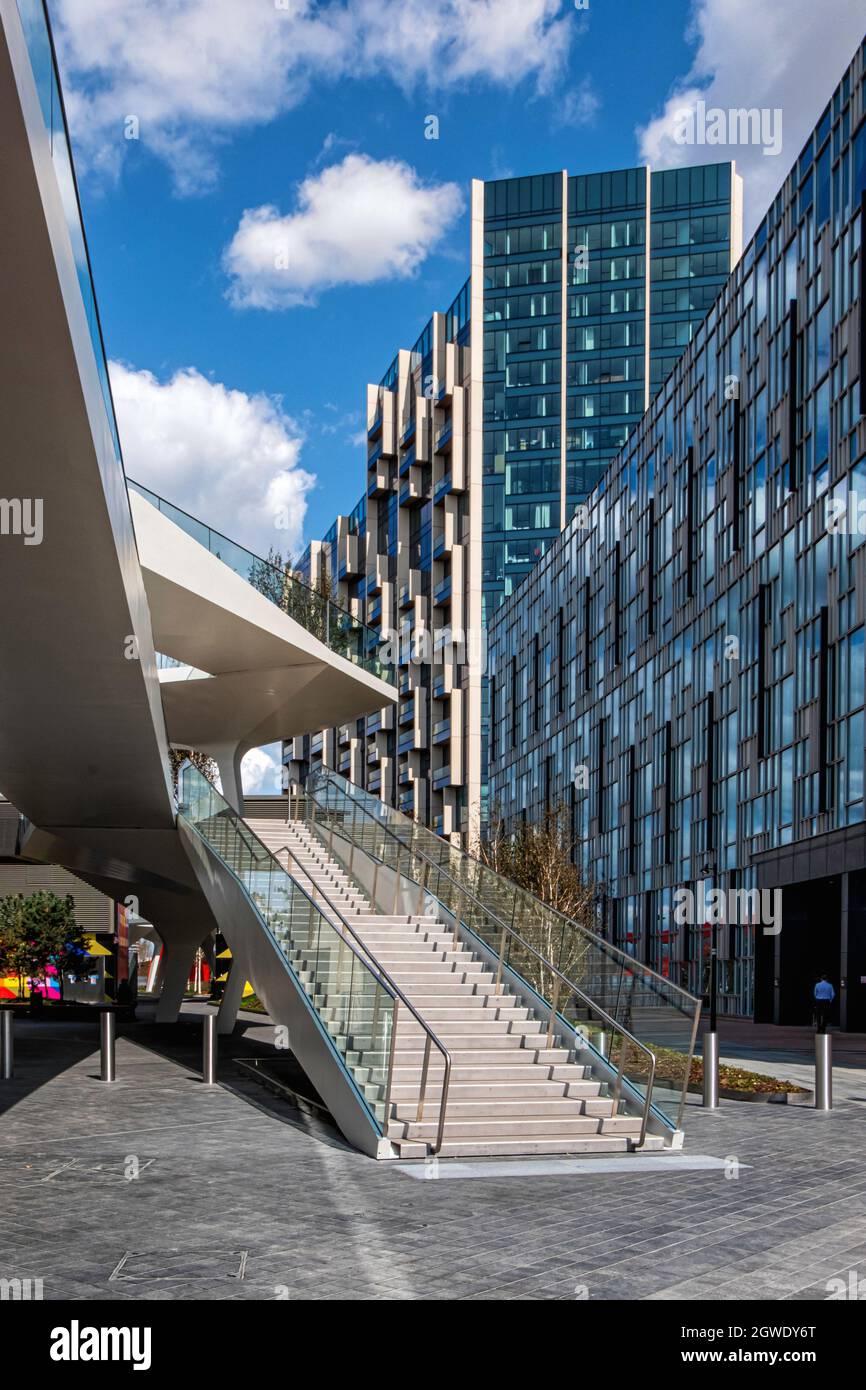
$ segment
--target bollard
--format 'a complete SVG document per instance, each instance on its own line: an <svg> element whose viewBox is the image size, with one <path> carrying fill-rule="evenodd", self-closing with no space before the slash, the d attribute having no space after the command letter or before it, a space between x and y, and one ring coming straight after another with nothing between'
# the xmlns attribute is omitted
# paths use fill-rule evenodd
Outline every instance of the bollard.
<svg viewBox="0 0 866 1390"><path fill-rule="evenodd" d="M826 1032L816 1032L815 1039L815 1109L821 1111L828 1111L833 1108L832 1093L832 1039L830 1034Z"/></svg>
<svg viewBox="0 0 866 1390"><path fill-rule="evenodd" d="M100 1036L101 1064L100 1079L104 1082L114 1082L116 1074L115 1065L115 1016L113 1012L106 1010L101 1013L100 1020Z"/></svg>
<svg viewBox="0 0 866 1390"><path fill-rule="evenodd" d="M0 1013L0 1080L11 1080L13 1076L13 1012L9 1009L2 1009Z"/></svg>
<svg viewBox="0 0 866 1390"><path fill-rule="evenodd" d="M205 1016L203 1023L203 1054L202 1077L203 1083L207 1085L215 1085L217 1080L217 1015L215 1010Z"/></svg>
<svg viewBox="0 0 866 1390"><path fill-rule="evenodd" d="M703 1034L702 1045L703 1067L703 1107L713 1109L719 1108L719 1040L717 1031L711 1031Z"/></svg>

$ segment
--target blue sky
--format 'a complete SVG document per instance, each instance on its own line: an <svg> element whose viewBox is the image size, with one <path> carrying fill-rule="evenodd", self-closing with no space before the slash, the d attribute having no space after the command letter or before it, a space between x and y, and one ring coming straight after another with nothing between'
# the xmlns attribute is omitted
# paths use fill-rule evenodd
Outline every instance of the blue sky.
<svg viewBox="0 0 866 1390"><path fill-rule="evenodd" d="M781 105L785 116L784 152L774 161L753 150L720 150L716 157L735 156L752 186L754 214L779 183L858 37L853 5L836 0L817 7L808 0L593 0L582 10L570 0L350 0L318 5L297 0L91 0L52 0L101 314L110 357L126 366L113 375L128 471L257 548L296 548L354 502L363 487L363 385L381 374L398 346L409 346L433 308L445 309L468 272L468 180L562 168L584 172L645 162L690 162L701 155L670 141L670 114L683 94L699 90L720 104ZM282 281L272 265L284 242L290 269ZM425 117L438 117L439 139L425 139ZM132 115L138 139L124 139Z"/></svg>

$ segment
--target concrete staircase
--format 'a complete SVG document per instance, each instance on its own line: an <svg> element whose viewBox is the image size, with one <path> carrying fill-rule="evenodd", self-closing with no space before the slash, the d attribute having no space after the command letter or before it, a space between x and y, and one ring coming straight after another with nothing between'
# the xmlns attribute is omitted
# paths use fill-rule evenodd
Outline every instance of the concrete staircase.
<svg viewBox="0 0 866 1390"><path fill-rule="evenodd" d="M627 1152L639 1141L640 1116L625 1114L607 1093L607 1083L593 1076L591 1068L574 1062L567 1048L547 1045L546 1027L514 994L496 991L494 974L442 923L428 917L381 915L305 822L248 818L252 831L318 904L325 916L337 926L344 916L378 965L387 972L448 1050L453 1063L441 1157ZM424 1030L405 1008L398 1009L391 1105L386 1132L401 1157L424 1157L436 1139L443 1070L441 1055L433 1049L423 1117L416 1119L425 1041ZM332 1037L362 1053L369 1040L373 1010L353 1001L347 1038L348 998L335 971L314 977L301 939L281 943L292 967L306 986L315 985L315 1004ZM384 1100L384 1071L371 1072L363 1084L368 1100ZM644 1147L663 1147L662 1137L647 1135Z"/></svg>

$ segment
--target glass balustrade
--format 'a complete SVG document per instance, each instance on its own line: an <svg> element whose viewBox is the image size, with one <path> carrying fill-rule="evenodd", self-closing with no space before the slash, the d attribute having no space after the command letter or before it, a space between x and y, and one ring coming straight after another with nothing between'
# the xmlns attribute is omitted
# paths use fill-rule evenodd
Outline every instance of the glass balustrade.
<svg viewBox="0 0 866 1390"><path fill-rule="evenodd" d="M441 903L503 961L503 971L513 970L559 1018L563 1026L580 1032L617 1067L621 1064L625 1080L642 1096L655 1065L653 1101L672 1125L680 1126L702 1002L573 920L569 919L469 855L352 784L322 768L313 774L308 785L308 804L323 833L342 828L353 843L414 882Z"/></svg>
<svg viewBox="0 0 866 1390"><path fill-rule="evenodd" d="M379 631L368 627L333 600L313 589L288 570L259 557L132 479L127 479L129 488L141 495L182 530L337 654L390 684L397 682L395 668L379 656Z"/></svg>
<svg viewBox="0 0 866 1390"><path fill-rule="evenodd" d="M186 764L179 775L179 815L213 850L241 884L305 994L380 1129L384 1128L395 1003L393 996L347 938L328 919L194 765Z"/></svg>

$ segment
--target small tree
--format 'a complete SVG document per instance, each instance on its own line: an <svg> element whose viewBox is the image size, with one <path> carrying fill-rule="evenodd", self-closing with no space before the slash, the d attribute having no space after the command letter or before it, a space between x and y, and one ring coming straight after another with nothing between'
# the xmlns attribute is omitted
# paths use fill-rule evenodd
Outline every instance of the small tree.
<svg viewBox="0 0 866 1390"><path fill-rule="evenodd" d="M590 931L596 932L594 888L572 861L576 842L570 831L570 812L562 803L546 810L539 824L520 823L513 834L509 834L502 820L494 821L487 839L478 844L477 857L491 869L555 910L555 915L539 909L529 897L520 901L515 912L514 928L522 938L577 985L583 984L590 947L588 939L564 918ZM553 985L553 972L545 971L535 956L516 948L511 951L511 963L547 998Z"/></svg>
<svg viewBox="0 0 866 1390"><path fill-rule="evenodd" d="M191 762L209 782L214 783L218 775L218 768L214 759L207 754L194 750L176 748L172 747L169 751L173 788L177 791L180 768L186 760Z"/></svg>
<svg viewBox="0 0 866 1390"><path fill-rule="evenodd" d="M26 899L21 893L0 898L0 969L3 973L17 976L19 997L23 995L23 980L26 969L26 934L24 928Z"/></svg>
<svg viewBox="0 0 866 1390"><path fill-rule="evenodd" d="M61 1000L63 996L63 973L68 970L81 970L89 954L85 937L75 917L75 905L71 894L62 898L52 892L39 891L25 897L19 894L0 901L0 934L4 941L4 953L19 981L19 996L23 995L23 980L39 981L47 988L49 967L56 972Z"/></svg>
<svg viewBox="0 0 866 1390"><path fill-rule="evenodd" d="M291 580L291 558L271 548L266 560L255 558L249 570L248 582L271 601L285 611L288 586Z"/></svg>

